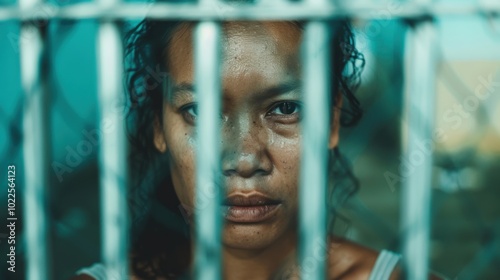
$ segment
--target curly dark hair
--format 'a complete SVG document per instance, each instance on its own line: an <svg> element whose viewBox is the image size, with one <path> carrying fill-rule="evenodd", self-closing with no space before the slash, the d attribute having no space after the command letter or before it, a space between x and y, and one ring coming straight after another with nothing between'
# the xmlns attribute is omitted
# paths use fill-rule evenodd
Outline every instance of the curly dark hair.
<svg viewBox="0 0 500 280"><path fill-rule="evenodd" d="M159 79L162 73L167 73L165 48L170 42L173 33L182 22L178 21L162 21L145 19L127 33L126 40L126 56L128 96L130 107L128 114L129 137L131 142L130 159L130 171L133 187L131 188L129 201L131 206L132 230L130 259L132 272L142 279L154 279L159 276L176 279L186 274L191 258L189 226L185 220L178 200L172 186L166 156L158 152L153 145L154 127L155 120L162 122L162 89ZM331 61L333 67L331 75L332 85L332 101L339 92L344 98L340 123L343 127L353 125L361 118L362 111L354 92L360 82L360 74L364 65L364 58L355 48L354 37L349 20L345 19L332 20ZM336 147L330 157L331 175L336 181L331 193L337 199L330 199L336 201L331 209L335 214L335 206L353 194L359 186ZM304 23L294 22L301 29Z"/></svg>

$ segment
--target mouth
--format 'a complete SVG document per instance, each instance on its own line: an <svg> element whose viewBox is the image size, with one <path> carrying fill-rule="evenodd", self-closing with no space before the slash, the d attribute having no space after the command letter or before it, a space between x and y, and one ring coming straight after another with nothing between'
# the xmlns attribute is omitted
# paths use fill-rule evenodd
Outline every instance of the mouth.
<svg viewBox="0 0 500 280"><path fill-rule="evenodd" d="M222 204L225 219L234 223L255 223L262 222L271 218L277 212L281 205L281 201L276 199L272 199L261 194L255 194L248 196L239 195L232 195L225 199Z"/></svg>

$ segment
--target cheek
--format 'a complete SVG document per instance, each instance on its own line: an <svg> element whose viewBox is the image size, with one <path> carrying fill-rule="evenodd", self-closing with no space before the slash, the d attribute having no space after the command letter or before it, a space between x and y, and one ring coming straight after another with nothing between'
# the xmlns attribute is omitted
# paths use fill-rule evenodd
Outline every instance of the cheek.
<svg viewBox="0 0 500 280"><path fill-rule="evenodd" d="M171 127L170 130L168 126L166 127L167 134L165 135L167 140L167 145L169 153L169 158L170 170L175 191L181 203L186 206L192 206L194 198L195 176L195 143L194 136L190 134L190 132L181 127Z"/></svg>
<svg viewBox="0 0 500 280"><path fill-rule="evenodd" d="M280 179L280 184L283 188L282 190L293 202L296 199L298 190L298 182L300 170L300 157L301 153L300 146L300 135L297 134L293 137L275 137L275 141L272 141L269 147L269 151L274 162L276 174Z"/></svg>
<svg viewBox="0 0 500 280"><path fill-rule="evenodd" d="M176 193L179 199L182 204L188 206L192 206L193 202L195 182L195 167L194 154L190 146L185 145L185 147L177 150L171 154L171 162L170 160L171 168L172 180L174 187Z"/></svg>

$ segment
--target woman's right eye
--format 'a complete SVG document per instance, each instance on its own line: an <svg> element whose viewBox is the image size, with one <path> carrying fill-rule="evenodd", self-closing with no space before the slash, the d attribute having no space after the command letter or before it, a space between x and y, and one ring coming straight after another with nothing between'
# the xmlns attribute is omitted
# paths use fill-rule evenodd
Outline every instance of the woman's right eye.
<svg viewBox="0 0 500 280"><path fill-rule="evenodd" d="M190 123L194 123L196 120L198 112L197 104L193 103L192 103L185 105L180 108L180 111L184 118L184 119Z"/></svg>

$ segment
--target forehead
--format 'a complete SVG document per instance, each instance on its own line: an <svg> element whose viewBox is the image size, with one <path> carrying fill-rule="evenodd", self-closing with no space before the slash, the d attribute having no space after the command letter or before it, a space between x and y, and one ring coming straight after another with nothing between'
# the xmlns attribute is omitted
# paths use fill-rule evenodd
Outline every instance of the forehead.
<svg viewBox="0 0 500 280"><path fill-rule="evenodd" d="M225 22L223 26L222 51L222 74L224 79L239 78L246 77L274 79L288 79L284 76L297 76L299 64L299 51L302 33L299 27L291 22ZM194 74L193 51L193 40L194 24L185 23L179 26L173 34L167 50L167 67L175 83L192 83Z"/></svg>

